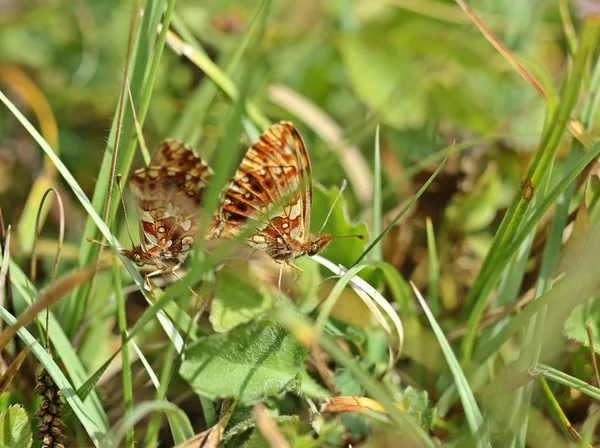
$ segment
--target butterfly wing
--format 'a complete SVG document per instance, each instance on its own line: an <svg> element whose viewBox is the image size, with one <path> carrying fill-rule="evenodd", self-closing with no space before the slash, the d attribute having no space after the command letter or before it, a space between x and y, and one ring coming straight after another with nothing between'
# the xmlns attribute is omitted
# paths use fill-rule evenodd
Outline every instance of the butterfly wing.
<svg viewBox="0 0 600 448"><path fill-rule="evenodd" d="M142 246L154 258L172 259L176 262L183 261L196 237L199 227L200 208L203 202L205 188L213 173L209 166L200 158L195 155L191 147L178 140L168 139L163 142L156 151L149 165L134 172L131 177L130 188L135 199L140 222Z"/></svg>
<svg viewBox="0 0 600 448"><path fill-rule="evenodd" d="M216 236L223 238L232 238L238 236L245 226L252 225L254 229L247 239L247 244L266 252L275 259L288 260L294 257L310 236L310 215L312 194L310 162L300 133L292 123L282 121L270 127L246 153L237 171L224 190L221 199L221 206L218 212Z"/></svg>

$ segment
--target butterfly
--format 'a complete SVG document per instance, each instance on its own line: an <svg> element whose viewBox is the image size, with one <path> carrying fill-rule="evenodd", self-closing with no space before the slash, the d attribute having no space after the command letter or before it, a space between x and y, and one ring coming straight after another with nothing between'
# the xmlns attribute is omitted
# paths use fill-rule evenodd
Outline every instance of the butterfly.
<svg viewBox="0 0 600 448"><path fill-rule="evenodd" d="M330 234L312 235L310 229L312 198L312 185L310 161L302 138L294 123L281 121L271 127L261 135L257 142L249 148L243 158L239 167L222 192L221 203L207 239L220 238L230 239L238 237L247 226L252 226L252 230L245 240L246 244L267 254L278 263L289 265L300 271L292 262L293 259L306 255L312 256L325 249L333 238Z"/></svg>
<svg viewBox="0 0 600 448"><path fill-rule="evenodd" d="M132 175L129 185L135 200L140 226L141 244L130 249L121 250L122 254L140 266L153 265L157 270L145 277L167 271L173 272L183 263L189 252L199 231L201 211L206 187L214 171L199 157L195 155L191 147L176 139L167 139L159 146L147 167L136 170Z"/></svg>

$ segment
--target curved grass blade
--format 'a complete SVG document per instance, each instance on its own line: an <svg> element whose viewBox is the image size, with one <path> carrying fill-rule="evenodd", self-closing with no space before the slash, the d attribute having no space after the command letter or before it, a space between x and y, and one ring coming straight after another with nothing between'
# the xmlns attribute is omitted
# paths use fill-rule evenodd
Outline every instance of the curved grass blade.
<svg viewBox="0 0 600 448"><path fill-rule="evenodd" d="M380 267L386 263L380 262L366 262L348 269L338 266L318 255L314 255L312 258L335 274L342 275L324 302L315 324L316 331L321 332L337 300L340 296L344 288L349 284L353 289L363 291L385 311L393 323L398 337L396 355L392 358L397 359L400 355L404 341L404 333L402 324L398 315L387 300L373 287L361 278L356 276L361 270L368 266L375 267ZM388 333L392 337L386 322L381 325Z"/></svg>
<svg viewBox="0 0 600 448"><path fill-rule="evenodd" d="M174 404L166 401L150 401L141 403L133 409L133 412L115 425L102 441L102 447L115 447L119 446L128 429L136 424L147 416L156 411L161 411L170 416L177 423L178 433L174 435L176 444L182 443L195 435L195 433L189 420L184 411Z"/></svg>
<svg viewBox="0 0 600 448"><path fill-rule="evenodd" d="M454 379L463 407L468 424L472 434L479 437L477 443L479 447L491 447L483 418L475 399L473 393L456 357L455 356L442 330L428 306L426 302L412 281L410 284L429 321L436 336Z"/></svg>

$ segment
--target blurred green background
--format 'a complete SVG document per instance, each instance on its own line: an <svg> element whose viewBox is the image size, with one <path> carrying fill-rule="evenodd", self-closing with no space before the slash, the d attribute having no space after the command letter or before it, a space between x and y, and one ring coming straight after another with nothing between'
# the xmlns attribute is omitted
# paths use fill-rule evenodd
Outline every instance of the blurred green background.
<svg viewBox="0 0 600 448"><path fill-rule="evenodd" d="M382 240L383 258L405 279L427 292L430 305L457 352L471 308L462 306L490 246L544 128L547 110L557 104L558 89L570 69L578 18L567 0L475 0L468 3L483 22L545 87L546 99L514 70L456 3L450 0L204 1L177 0L171 29L187 42L196 41L197 49L225 72L267 122L291 120L301 129L310 155L315 182L330 190L316 187L314 221L319 228L336 188L347 178L349 186L345 196L349 220L366 222L373 238L382 230L372 228L376 128L380 125L382 192L381 223L386 226L436 169L444 156L450 155L445 168L415 205ZM71 0L65 1L0 0L0 88L34 123L91 199L94 193L117 107L126 65L132 2ZM213 83L224 76L206 72L175 50L169 40L158 69L142 134L151 152L166 137L182 138L210 160L226 134L232 100ZM0 203L5 222L14 226L11 250L24 266L32 245L31 224L42 194L48 186L57 186L65 203L67 239L61 269L75 266L88 217L70 190L13 114L4 107L0 109ZM459 401L444 394L452 382L432 334L423 332L414 315L408 317L418 326L408 329L402 362L403 386L410 385L409 395L425 392L424 404L444 402L444 412L460 422L437 422L436 435L461 437L465 424L461 411L450 407ZM386 368L385 341L373 328L373 318L355 297L344 297L344 304L332 314L345 323L368 328L369 334L352 339L352 328L342 335L356 345L373 371ZM509 315L521 306L516 301L536 286L549 220L540 220L540 229L518 274L493 306ZM97 347L98 333L108 334L115 326L106 313L98 331L78 346L84 364L93 370L109 356L112 347ZM39 248L46 281L53 262L60 211L52 205ZM565 351L564 370L584 379L592 373L582 344L574 344ZM591 400L563 393L559 398L567 413L580 423ZM567 133L558 146L549 187L563 174L564 159L573 140ZM433 285L425 218L431 219L439 266L439 283ZM570 322L568 337L584 343L584 312L580 307ZM333 244L327 257L350 266L362 247L339 250ZM351 233L363 223L351 224L339 209L330 226L340 234ZM506 353L494 353L507 364L519 357L518 344L507 344ZM134 323L145 302L127 302L129 322ZM108 273L97 285L101 302L111 289ZM299 261L318 285L322 280L313 264ZM385 293L389 292L375 272L362 273ZM317 286L301 284L303 293L316 295ZM432 376L442 369L447 376L438 385ZM137 150L132 167L142 166L143 158ZM306 309L314 310L319 301L310 296ZM515 266L502 265L492 267L502 273ZM252 143L246 135L239 147ZM486 337L503 328L502 321ZM496 322L492 312L485 324ZM79 257L83 266L92 258ZM578 102L572 115L580 113ZM133 136L124 135L122 145ZM597 180L589 189L597 191Z"/></svg>

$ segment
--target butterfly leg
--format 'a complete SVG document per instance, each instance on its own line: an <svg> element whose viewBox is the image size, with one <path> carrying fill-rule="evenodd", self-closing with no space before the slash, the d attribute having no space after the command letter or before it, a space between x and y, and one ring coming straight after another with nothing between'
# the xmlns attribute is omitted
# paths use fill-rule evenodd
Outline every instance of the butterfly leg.
<svg viewBox="0 0 600 448"><path fill-rule="evenodd" d="M152 296L154 300L156 300L150 280L150 277L156 276L164 272L161 268L151 272L144 275L145 283L148 290Z"/></svg>
<svg viewBox="0 0 600 448"><path fill-rule="evenodd" d="M194 297L201 303L205 306L206 304L197 294L191 287L192 286L188 286L188 288ZM175 271L177 268L181 266L181 263L177 265L169 272L172 274L179 280L181 281L182 279Z"/></svg>
<svg viewBox="0 0 600 448"><path fill-rule="evenodd" d="M281 295L281 288L282 280L283 266L284 266L282 262L280 265L280 267L278 281L278 290L280 297Z"/></svg>
<svg viewBox="0 0 600 448"><path fill-rule="evenodd" d="M287 262L288 265L299 273L298 277L296 278L290 286L287 293L289 296L289 294L291 290L301 278L304 272L301 268L290 262Z"/></svg>

